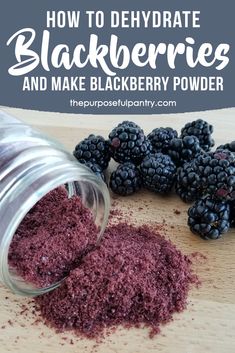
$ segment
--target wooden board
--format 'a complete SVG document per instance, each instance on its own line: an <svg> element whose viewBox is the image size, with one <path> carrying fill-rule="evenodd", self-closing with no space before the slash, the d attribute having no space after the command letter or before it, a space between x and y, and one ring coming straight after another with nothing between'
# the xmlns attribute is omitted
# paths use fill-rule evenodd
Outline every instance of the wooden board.
<svg viewBox="0 0 235 353"><path fill-rule="evenodd" d="M205 242L191 233L186 224L188 206L182 202L174 195L164 198L158 196L151 193L143 191L131 197L117 199L120 206L129 213L130 207L133 212L131 219L138 223L151 222L161 223L166 220L165 233L186 255L197 250L207 257L207 261L202 261L196 268L202 282L201 288L190 292L188 309L183 313L175 315L175 320L162 328L162 333L150 341L146 330L136 329L127 330L121 329L97 346L91 341L75 339L72 334L59 335L42 324L33 325L34 318L29 315L27 319L20 315L20 304L26 303L26 299L12 295L6 288L0 286L0 352L29 353L91 352L104 353L149 353L153 352L176 353L229 353L235 352L235 231L231 230L221 240ZM36 112L5 108L7 112L11 113L63 142L71 152L76 143L90 133L107 134L117 123L125 119L132 119L141 125L148 134L154 127L171 126L179 130L186 122L200 117L207 120L214 125L215 129L214 137L217 145L234 139L235 121L235 109L228 109L208 112L171 115L147 116L82 116ZM178 215L174 213L175 208L182 212ZM143 210L138 209L143 206Z"/></svg>

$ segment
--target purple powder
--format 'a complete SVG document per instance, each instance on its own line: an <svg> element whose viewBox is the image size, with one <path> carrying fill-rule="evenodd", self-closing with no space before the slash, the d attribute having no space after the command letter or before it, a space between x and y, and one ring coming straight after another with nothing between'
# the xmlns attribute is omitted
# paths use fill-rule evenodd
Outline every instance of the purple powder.
<svg viewBox="0 0 235 353"><path fill-rule="evenodd" d="M52 192L42 199L25 218L14 237L11 247L9 257L10 262L24 278L41 286L46 286L68 275L60 287L51 292L35 298L37 320L42 319L48 325L59 331L72 330L77 335L98 339L103 337L105 333L112 332L119 325L126 327L149 327L151 337L160 331L160 325L171 321L174 312L180 312L186 308L188 294L191 286L199 283L197 278L192 271L190 258L184 255L169 241L160 234L162 226L155 228L145 225L139 227L128 224L124 221L111 223L107 228L99 247L94 247L97 236L97 231L89 211L83 207L78 197L67 199L66 191L61 188ZM116 210L113 216L119 215Z"/></svg>
<svg viewBox="0 0 235 353"><path fill-rule="evenodd" d="M48 193L43 199L39 201L31 211L26 216L18 228L11 243L9 254L9 262L11 266L15 268L18 274L22 276L25 280L41 287L45 287L58 281L65 277L72 269L76 268L84 255L88 251L95 245L97 238L97 229L93 221L92 216L89 210L83 206L79 197L73 197L68 199L66 190L62 187Z"/></svg>
<svg viewBox="0 0 235 353"><path fill-rule="evenodd" d="M159 325L171 321L173 313L183 311L186 307L188 293L191 285L198 283L197 277L191 273L191 260L182 254L174 245L148 226L136 227L123 223L107 227L104 238L99 247L87 255L79 267L72 271L61 287L35 299L39 310L47 324L59 330L72 329L76 334L92 338L102 337L105 330L122 325L126 327L134 327L146 326L150 328L150 337L159 332Z"/></svg>

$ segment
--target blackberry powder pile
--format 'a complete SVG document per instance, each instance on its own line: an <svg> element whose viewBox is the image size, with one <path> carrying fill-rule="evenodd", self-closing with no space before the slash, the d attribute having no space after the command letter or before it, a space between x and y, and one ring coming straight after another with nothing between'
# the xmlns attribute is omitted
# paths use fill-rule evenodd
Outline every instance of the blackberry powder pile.
<svg viewBox="0 0 235 353"><path fill-rule="evenodd" d="M82 206L78 197L74 197L68 200L65 190L56 189L41 200L27 216L20 226L12 242L9 260L24 278L42 286L48 285L53 281L67 275L61 286L51 292L35 298L37 313L46 324L60 331L73 330L76 335L99 339L119 325L129 328L147 326L151 337L160 331L160 325L172 321L172 315L176 312L180 312L186 308L188 293L191 286L198 284L198 279L192 272L190 258L184 255L169 241L162 236L158 230L145 225L138 227L128 224L124 221L114 224L110 223L99 246L94 248L94 240L97 234L88 210ZM54 235L50 232L50 228L56 230Z"/></svg>
<svg viewBox="0 0 235 353"><path fill-rule="evenodd" d="M191 284L195 282L196 278L192 273L190 267L190 260L177 250L174 245L146 226L136 227L121 223L109 227L99 248L87 255L81 265L73 271L60 288L43 296L37 297L36 301L43 316L49 324L58 329L75 329L77 333L92 338L102 334L104 329L119 325L127 327L143 325L150 328L150 336L159 333L159 324L171 321L173 312L179 312L186 308L187 295Z"/></svg>

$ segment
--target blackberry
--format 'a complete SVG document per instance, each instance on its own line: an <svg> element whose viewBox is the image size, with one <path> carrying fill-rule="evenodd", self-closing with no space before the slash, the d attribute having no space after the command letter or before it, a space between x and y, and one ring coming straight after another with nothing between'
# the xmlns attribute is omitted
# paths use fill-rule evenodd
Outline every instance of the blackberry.
<svg viewBox="0 0 235 353"><path fill-rule="evenodd" d="M235 153L235 141L231 141L233 142L222 145L218 146L216 150L218 150L225 149L230 151L231 152Z"/></svg>
<svg viewBox="0 0 235 353"><path fill-rule="evenodd" d="M109 136L109 140L112 157L114 158L114 160L120 163L131 162L137 165L141 163L145 156L149 154L152 148L150 141L146 138L142 129L136 124L128 121L124 121L121 123L110 132Z"/></svg>
<svg viewBox="0 0 235 353"><path fill-rule="evenodd" d="M198 138L194 136L186 136L181 139L182 138L176 138L172 139L169 143L169 147L167 153L172 159L176 165L177 166L181 166L186 162L188 162L192 160L200 154L202 150L201 149Z"/></svg>
<svg viewBox="0 0 235 353"><path fill-rule="evenodd" d="M209 151L214 145L214 141L211 136L213 132L213 126L209 124L205 121L201 119L191 122L187 123L181 130L181 138L192 135L197 137L199 141L201 148L205 151Z"/></svg>
<svg viewBox="0 0 235 353"><path fill-rule="evenodd" d="M154 153L155 152L159 152L163 153L167 152L167 151L169 147L169 143L173 138L177 138L179 136L178 135L177 131L169 127L164 128L162 127L158 128L156 128L147 136L153 148Z"/></svg>
<svg viewBox="0 0 235 353"><path fill-rule="evenodd" d="M189 162L186 163L181 167L177 170L176 184L175 188L176 192L184 202L190 202L194 201L203 195L203 190L201 180L196 170L195 165L192 160L192 162L188 163Z"/></svg>
<svg viewBox="0 0 235 353"><path fill-rule="evenodd" d="M195 160L195 167L201 179L202 184L207 193L213 195L219 199L230 200L235 200L235 155L231 152L227 150L216 150L215 152L211 152L202 154L198 156Z"/></svg>
<svg viewBox="0 0 235 353"><path fill-rule="evenodd" d="M83 160L92 162L94 164L98 164L101 168L103 170L107 168L111 157L110 156L109 143L101 136L96 136L92 134L86 138L76 145L75 149L73 153L75 157L79 160L83 159Z"/></svg>
<svg viewBox="0 0 235 353"><path fill-rule="evenodd" d="M192 232L200 235L204 239L216 239L220 238L222 234L227 232L230 226L230 220L229 222L230 212L230 208L228 202L215 200L210 197L207 197L203 199L197 200L193 206L189 208L188 213L188 224Z"/></svg>
<svg viewBox="0 0 235 353"><path fill-rule="evenodd" d="M152 154L146 157L142 162L140 166L140 171L142 176L143 184L146 188L155 192L162 194L168 193L171 189L174 183L175 179L176 171L176 167L170 157L161 153L155 153L157 154Z"/></svg>
<svg viewBox="0 0 235 353"><path fill-rule="evenodd" d="M99 177L101 177L103 181L105 181L105 177L102 169L98 164L94 163L91 161L87 161L83 159L82 159L77 161L81 163L82 164L83 164L87 167L95 174Z"/></svg>
<svg viewBox="0 0 235 353"><path fill-rule="evenodd" d="M110 186L111 190L115 193L123 196L130 195L139 190L140 189L142 184L141 179L140 173L138 169L133 163L127 162L117 167L116 171L112 172L110 179Z"/></svg>

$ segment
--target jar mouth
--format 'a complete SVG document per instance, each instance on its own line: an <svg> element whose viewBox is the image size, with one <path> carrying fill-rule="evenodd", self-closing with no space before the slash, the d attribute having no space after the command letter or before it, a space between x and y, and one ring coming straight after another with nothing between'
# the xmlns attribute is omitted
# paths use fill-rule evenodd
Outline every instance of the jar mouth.
<svg viewBox="0 0 235 353"><path fill-rule="evenodd" d="M68 185L68 197L75 195L81 197L82 203L91 210L94 218L94 222L98 228L97 244L99 242L103 234L108 221L110 202L109 192L107 187L103 180L95 175L86 167L77 162L72 155L68 154L70 160L56 160L45 168L45 165L33 169L31 174L22 175L10 188L2 200L0 199L0 206L1 223L0 228L3 232L4 236L1 241L0 248L0 276L4 282L14 293L29 296L34 296L43 294L54 289L59 286L64 279L43 288L39 288L32 284L26 282L23 278L18 276L14 269L10 269L8 261L8 255L10 246L12 239L20 224L27 214L35 205L40 200L51 191L63 185Z"/></svg>

